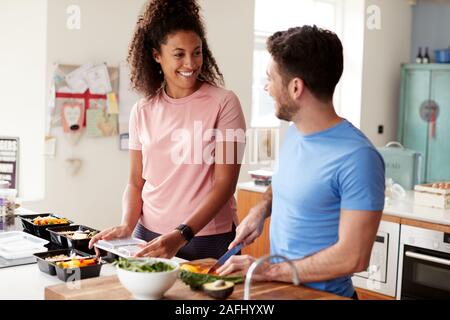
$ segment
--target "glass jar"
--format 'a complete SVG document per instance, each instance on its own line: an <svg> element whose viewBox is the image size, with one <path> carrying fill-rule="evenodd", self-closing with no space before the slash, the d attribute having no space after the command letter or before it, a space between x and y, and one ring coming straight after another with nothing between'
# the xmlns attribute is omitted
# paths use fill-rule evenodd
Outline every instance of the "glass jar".
<svg viewBox="0 0 450 320"><path fill-rule="evenodd" d="M0 189L0 231L7 231L9 226L14 225L15 219L15 203L17 192L17 190L13 189Z"/></svg>

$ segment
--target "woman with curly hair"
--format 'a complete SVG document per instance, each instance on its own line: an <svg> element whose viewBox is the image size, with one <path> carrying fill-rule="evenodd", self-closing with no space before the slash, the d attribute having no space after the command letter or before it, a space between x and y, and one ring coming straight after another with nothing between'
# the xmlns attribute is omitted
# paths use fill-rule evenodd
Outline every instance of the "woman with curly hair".
<svg viewBox="0 0 450 320"><path fill-rule="evenodd" d="M176 256L189 260L211 257L218 258L224 253L235 235L236 215L234 193L239 173L245 139L245 122L239 100L233 92L220 87L223 83L223 76L207 44L204 24L200 15L200 8L195 0L151 0L144 14L139 19L129 51L128 59L131 69L131 80L135 89L145 96L133 107L130 117L130 131L129 144L131 164L129 181L124 193L122 225L105 230L91 240L90 246L100 239L110 239L127 237L133 235L148 242L135 256L171 257Z"/></svg>

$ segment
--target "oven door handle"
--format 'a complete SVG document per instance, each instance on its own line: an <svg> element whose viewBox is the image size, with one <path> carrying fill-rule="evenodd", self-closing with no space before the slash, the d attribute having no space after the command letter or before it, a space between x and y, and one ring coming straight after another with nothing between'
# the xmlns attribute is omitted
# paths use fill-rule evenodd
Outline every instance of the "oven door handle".
<svg viewBox="0 0 450 320"><path fill-rule="evenodd" d="M418 253L409 251L406 251L405 254L408 257L435 263L445 265L450 266L450 260L439 258L431 256Z"/></svg>

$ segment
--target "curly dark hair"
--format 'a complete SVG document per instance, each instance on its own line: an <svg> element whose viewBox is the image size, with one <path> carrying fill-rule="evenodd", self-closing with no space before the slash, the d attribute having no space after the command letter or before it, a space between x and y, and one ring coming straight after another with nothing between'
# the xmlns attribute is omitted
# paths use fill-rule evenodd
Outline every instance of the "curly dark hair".
<svg viewBox="0 0 450 320"><path fill-rule="evenodd" d="M280 31L273 34L267 41L267 48L274 60L278 65L284 83L287 84L292 78L297 77L301 78L314 96L323 101L330 101L333 96L335 88L341 77L343 72L343 48L341 42L335 33L327 30L321 29L314 25L291 28L285 31Z"/></svg>
<svg viewBox="0 0 450 320"><path fill-rule="evenodd" d="M224 85L223 76L210 50L206 40L206 34L203 20L199 13L201 8L194 0L150 0L144 13L139 17L133 38L129 48L128 56L127 60L130 66L131 72L131 82L134 89L148 97L154 97L161 87L164 80L164 75L160 72L162 67L153 59L152 48L160 52L161 45L166 43L168 35L177 31L193 31L198 35L202 42L202 46L203 64L199 79L216 86Z"/></svg>

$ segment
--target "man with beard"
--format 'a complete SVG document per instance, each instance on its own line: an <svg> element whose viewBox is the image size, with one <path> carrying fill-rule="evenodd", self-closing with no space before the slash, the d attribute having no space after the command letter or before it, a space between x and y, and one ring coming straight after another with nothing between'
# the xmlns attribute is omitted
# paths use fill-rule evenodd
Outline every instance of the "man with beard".
<svg viewBox="0 0 450 320"><path fill-rule="evenodd" d="M365 135L348 121L336 115L333 104L333 93L343 71L343 50L341 42L334 33L310 25L275 33L268 39L267 46L272 58L268 71L268 83L265 88L276 102L276 114L278 118L292 122L286 134L271 186L264 196L264 200L252 208L238 227L236 236L230 248L242 242L247 246L260 235L259 220L271 217L270 232L271 254L280 254L292 260L301 283L310 287L347 297L357 298L350 276L367 268L384 206L384 191L385 183L383 159ZM256 279L267 281L280 281L291 282L293 277L291 267L285 262L262 264L254 273ZM223 275L239 271L245 272L256 258L244 255L232 257L217 271Z"/></svg>

